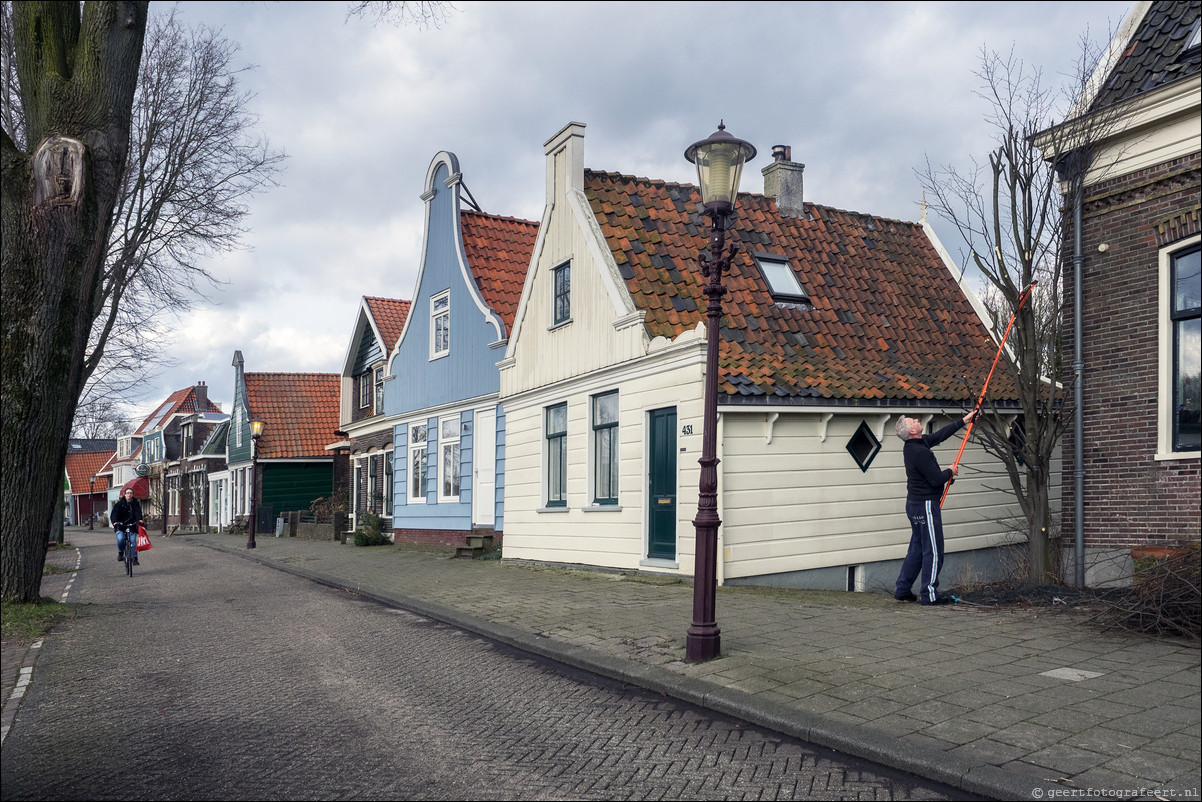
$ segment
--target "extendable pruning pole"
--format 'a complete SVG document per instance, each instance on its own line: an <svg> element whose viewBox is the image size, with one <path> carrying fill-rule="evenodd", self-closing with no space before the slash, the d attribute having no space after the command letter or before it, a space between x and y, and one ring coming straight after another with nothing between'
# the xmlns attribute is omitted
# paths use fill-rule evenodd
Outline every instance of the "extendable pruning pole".
<svg viewBox="0 0 1202 802"><path fill-rule="evenodd" d="M952 465L953 469L958 468L966 445L984 400L987 388L1003 353L1004 347L1019 311L1029 298L1037 281L1032 281L1018 296L1017 303L999 344L998 350L988 375L983 386L973 411L973 417L970 421L956 457ZM941 509L952 484L950 480L945 487L940 503Z"/></svg>

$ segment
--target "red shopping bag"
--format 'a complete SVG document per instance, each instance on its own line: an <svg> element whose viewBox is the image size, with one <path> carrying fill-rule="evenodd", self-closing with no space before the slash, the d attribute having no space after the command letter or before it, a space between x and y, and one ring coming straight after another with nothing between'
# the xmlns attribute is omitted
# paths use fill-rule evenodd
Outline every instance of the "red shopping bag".
<svg viewBox="0 0 1202 802"><path fill-rule="evenodd" d="M143 525L139 524L137 541L136 546L136 550L139 552L151 549L152 548L152 544Z"/></svg>

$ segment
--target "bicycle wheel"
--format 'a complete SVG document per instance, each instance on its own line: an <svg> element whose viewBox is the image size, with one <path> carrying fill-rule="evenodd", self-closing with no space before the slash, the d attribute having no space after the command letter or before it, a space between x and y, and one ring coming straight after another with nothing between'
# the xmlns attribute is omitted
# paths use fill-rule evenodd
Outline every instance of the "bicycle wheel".
<svg viewBox="0 0 1202 802"><path fill-rule="evenodd" d="M125 563L127 575L132 578L134 562L136 558L136 536L131 533L127 533L125 552Z"/></svg>

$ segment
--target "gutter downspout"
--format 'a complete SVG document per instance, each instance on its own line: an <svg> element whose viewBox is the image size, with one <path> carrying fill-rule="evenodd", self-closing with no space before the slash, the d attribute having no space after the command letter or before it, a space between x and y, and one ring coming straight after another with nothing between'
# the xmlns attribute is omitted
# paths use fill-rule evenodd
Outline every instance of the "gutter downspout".
<svg viewBox="0 0 1202 802"><path fill-rule="evenodd" d="M1082 228L1084 183L1085 174L1089 160L1087 154L1075 149L1056 165L1061 178L1069 181L1073 195L1073 285L1074 289L1073 312L1074 352L1072 365L1074 382L1074 585L1080 588L1085 586L1083 502L1085 473L1083 450L1083 396L1084 366L1082 337L1083 319L1083 295L1082 278L1084 257Z"/></svg>
<svg viewBox="0 0 1202 802"><path fill-rule="evenodd" d="M1074 403L1074 535L1075 557L1075 583L1078 588L1085 587L1084 545L1083 530L1083 502L1085 473L1083 451L1083 389L1084 369L1082 335L1083 321L1083 295L1082 278L1084 257L1082 236L1083 200L1083 188L1080 184L1083 177L1077 177L1074 195L1074 226L1073 259L1074 283L1074 357L1073 368L1075 376Z"/></svg>

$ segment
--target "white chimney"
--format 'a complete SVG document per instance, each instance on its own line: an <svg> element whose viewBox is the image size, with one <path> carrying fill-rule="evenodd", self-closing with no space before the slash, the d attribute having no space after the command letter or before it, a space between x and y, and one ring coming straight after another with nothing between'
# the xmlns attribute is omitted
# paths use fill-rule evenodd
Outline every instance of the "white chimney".
<svg viewBox="0 0 1202 802"><path fill-rule="evenodd" d="M773 161L761 171L764 177L764 194L774 199L780 212L786 216L797 217L805 217L803 198L803 173L805 165L791 161L791 146L783 145L775 145L772 149Z"/></svg>

